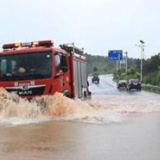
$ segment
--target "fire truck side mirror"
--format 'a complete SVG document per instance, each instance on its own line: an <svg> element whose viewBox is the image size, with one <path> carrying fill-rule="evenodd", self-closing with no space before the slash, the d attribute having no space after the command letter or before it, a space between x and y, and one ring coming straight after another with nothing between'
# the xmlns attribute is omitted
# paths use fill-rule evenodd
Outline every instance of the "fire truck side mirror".
<svg viewBox="0 0 160 160"><path fill-rule="evenodd" d="M67 59L65 55L62 55L61 58L61 68L63 72L67 72L68 70Z"/></svg>

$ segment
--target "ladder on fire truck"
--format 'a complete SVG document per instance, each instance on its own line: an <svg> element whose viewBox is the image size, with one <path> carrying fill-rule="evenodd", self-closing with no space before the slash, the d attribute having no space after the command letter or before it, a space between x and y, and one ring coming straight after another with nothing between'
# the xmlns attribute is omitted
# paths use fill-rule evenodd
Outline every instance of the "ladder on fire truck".
<svg viewBox="0 0 160 160"><path fill-rule="evenodd" d="M65 50L70 53L75 54L75 53L80 55L84 55L84 48L81 48L81 49L77 47L76 47L74 43L69 43L65 44L59 45L61 46L59 47Z"/></svg>

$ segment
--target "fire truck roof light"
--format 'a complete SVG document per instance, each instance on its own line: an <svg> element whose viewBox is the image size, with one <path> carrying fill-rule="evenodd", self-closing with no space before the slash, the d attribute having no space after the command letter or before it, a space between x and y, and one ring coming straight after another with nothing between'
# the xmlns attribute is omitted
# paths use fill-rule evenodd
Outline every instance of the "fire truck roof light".
<svg viewBox="0 0 160 160"><path fill-rule="evenodd" d="M16 48L21 47L21 43L16 43L15 46Z"/></svg>
<svg viewBox="0 0 160 160"><path fill-rule="evenodd" d="M11 49L15 48L15 44L14 43L12 44L5 44L1 47L4 49Z"/></svg>
<svg viewBox="0 0 160 160"><path fill-rule="evenodd" d="M29 47L27 48L32 47L52 47L53 46L53 42L50 40L46 40L42 41L38 41L30 42L19 43L5 44L1 47L5 50L20 48L22 47L23 48L24 47L25 48Z"/></svg>
<svg viewBox="0 0 160 160"><path fill-rule="evenodd" d="M47 40L43 41L36 41L32 42L32 45L35 47L41 47L39 46L44 47L52 47L53 46L53 42L50 40Z"/></svg>
<svg viewBox="0 0 160 160"><path fill-rule="evenodd" d="M32 44L34 47L39 45L38 41L34 41L33 43L32 41Z"/></svg>
<svg viewBox="0 0 160 160"><path fill-rule="evenodd" d="M31 42L25 42L21 44L21 47L31 47Z"/></svg>
<svg viewBox="0 0 160 160"><path fill-rule="evenodd" d="M48 47L52 47L53 46L53 42L51 40L47 40L45 41L38 41L40 47L41 46Z"/></svg>

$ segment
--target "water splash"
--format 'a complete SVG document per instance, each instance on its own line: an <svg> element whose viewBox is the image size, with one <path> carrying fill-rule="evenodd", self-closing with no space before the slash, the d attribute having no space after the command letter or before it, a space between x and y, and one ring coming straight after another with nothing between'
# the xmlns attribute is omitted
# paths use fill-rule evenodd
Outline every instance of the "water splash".
<svg viewBox="0 0 160 160"><path fill-rule="evenodd" d="M109 95L105 96L101 95L102 96L96 96L96 99L100 100L98 101L92 101L88 103L93 107L99 108L103 108L109 111L114 111L120 113L147 113L160 112L160 99L153 99L148 97L147 99L145 96L141 96L133 95L132 96L128 95L115 95L113 96Z"/></svg>
<svg viewBox="0 0 160 160"><path fill-rule="evenodd" d="M35 99L36 103L38 104L42 104L45 106L42 108L46 108L45 111L46 112L56 120L70 120L87 122L92 123L104 123L117 122L121 122L122 120L122 116L118 113L116 113L112 111L108 111L103 108L99 110L98 108L98 110L89 104L88 101L82 101L79 99L74 99L76 100L69 99L61 94L59 93L57 93L53 96L46 96L38 98Z"/></svg>
<svg viewBox="0 0 160 160"><path fill-rule="evenodd" d="M119 114L112 111L108 111L103 108L101 110L97 109L92 106L86 101L82 101L78 99L73 100L63 96L61 93L57 93L53 96L46 96L38 97L34 99L30 102L27 100L23 99L18 96L14 94L9 93L2 88L0 88L0 122L2 123L13 124L22 124L37 123L46 120L67 120L81 121L91 123L103 123L118 122L122 121L122 116Z"/></svg>
<svg viewBox="0 0 160 160"><path fill-rule="evenodd" d="M15 94L11 94L7 92L7 91L2 88L0 88L0 121L1 123L14 124L24 124L35 123L41 121L47 120L47 117L43 115L41 110L36 103L37 102L30 102L27 100L21 98L17 95Z"/></svg>
<svg viewBox="0 0 160 160"><path fill-rule="evenodd" d="M124 120L126 113L135 113L140 112L144 113L153 112L160 112L160 100L150 100L144 101L144 98L140 97L128 96L98 96L94 98L95 100L86 101L82 101L78 99L73 100L63 96L61 93L57 93L53 96L46 96L38 97L34 99L30 102L27 100L23 99L18 96L14 94L9 93L2 88L0 88L0 122L6 124L15 124L13 125L24 124L37 123L50 120L59 120L76 121L92 123L102 123L120 122ZM114 97L114 102L113 100Z"/></svg>

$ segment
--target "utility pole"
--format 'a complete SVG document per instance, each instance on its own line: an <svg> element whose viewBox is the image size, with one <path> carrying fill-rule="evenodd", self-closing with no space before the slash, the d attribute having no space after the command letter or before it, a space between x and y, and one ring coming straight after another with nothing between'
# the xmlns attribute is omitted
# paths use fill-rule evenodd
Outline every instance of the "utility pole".
<svg viewBox="0 0 160 160"><path fill-rule="evenodd" d="M145 48L144 44L145 42L141 40L140 39L141 46L140 44L141 52L141 83L143 80L143 66L144 52L144 46Z"/></svg>
<svg viewBox="0 0 160 160"><path fill-rule="evenodd" d="M145 42L141 40L140 41L141 44L139 45L135 45L141 48L141 61L140 74L140 79L142 83L143 80L143 64L144 54L144 50L145 44L144 46Z"/></svg>
<svg viewBox="0 0 160 160"><path fill-rule="evenodd" d="M119 67L121 73L121 64L120 53L119 55Z"/></svg>
<svg viewBox="0 0 160 160"><path fill-rule="evenodd" d="M118 72L118 61L116 59L116 72Z"/></svg>
<svg viewBox="0 0 160 160"><path fill-rule="evenodd" d="M128 52L125 52L126 56L126 72L127 74L128 66Z"/></svg>

